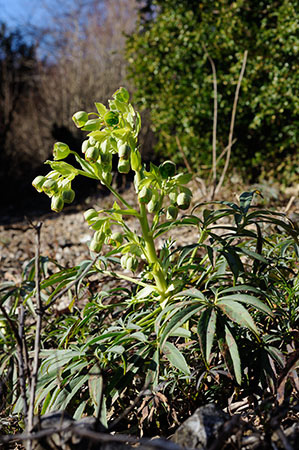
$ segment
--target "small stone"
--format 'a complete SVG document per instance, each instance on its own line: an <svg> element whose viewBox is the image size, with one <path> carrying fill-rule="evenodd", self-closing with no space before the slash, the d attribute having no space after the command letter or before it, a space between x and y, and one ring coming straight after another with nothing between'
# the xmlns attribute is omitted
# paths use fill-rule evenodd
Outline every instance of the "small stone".
<svg viewBox="0 0 299 450"><path fill-rule="evenodd" d="M172 441L181 446L187 448L196 448L201 450L205 450L218 435L220 428L224 423L230 417L221 410L217 408L215 404L208 404L197 409L194 414L185 421L176 431L172 437Z"/></svg>

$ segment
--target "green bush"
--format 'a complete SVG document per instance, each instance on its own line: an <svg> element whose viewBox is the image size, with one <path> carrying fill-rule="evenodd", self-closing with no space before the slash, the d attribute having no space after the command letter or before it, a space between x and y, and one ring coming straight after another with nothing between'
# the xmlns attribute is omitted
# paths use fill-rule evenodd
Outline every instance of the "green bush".
<svg viewBox="0 0 299 450"><path fill-rule="evenodd" d="M248 59L239 99L234 136L237 140L233 148L233 165L246 169L247 174L255 175L260 172L260 166L277 166L287 155L294 155L298 146L298 118L299 104L297 95L299 83L296 61L298 57L299 42L298 35L299 7L298 0L288 0L249 2L244 0L230 1L154 0L152 4L152 15L140 20L137 30L127 41L127 56L130 66L130 73L136 88L136 99L142 107L149 109L153 128L158 138L157 150L178 162L181 158L175 137L178 136L189 161L195 169L211 163L211 153L213 110L213 81L211 65L207 57L207 51L216 65L218 88L218 155L226 147L233 101L244 52L248 49Z"/></svg>

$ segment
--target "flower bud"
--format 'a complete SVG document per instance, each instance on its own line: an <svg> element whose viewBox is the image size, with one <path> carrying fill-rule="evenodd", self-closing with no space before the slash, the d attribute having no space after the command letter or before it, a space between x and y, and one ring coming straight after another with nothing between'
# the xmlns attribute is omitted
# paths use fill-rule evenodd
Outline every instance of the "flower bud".
<svg viewBox="0 0 299 450"><path fill-rule="evenodd" d="M47 179L46 177L42 176L37 176L32 182L33 187L39 192L41 192L43 191L42 187L45 182Z"/></svg>
<svg viewBox="0 0 299 450"><path fill-rule="evenodd" d="M166 219L169 220L175 220L177 218L178 214L178 208L172 205L168 207L166 215Z"/></svg>
<svg viewBox="0 0 299 450"><path fill-rule="evenodd" d="M133 272L137 269L138 263L138 262L137 258L133 256L129 256L127 259L126 264L126 268L127 270L131 270Z"/></svg>
<svg viewBox="0 0 299 450"><path fill-rule="evenodd" d="M88 120L88 114L84 111L78 111L73 115L72 120L73 120L75 124L78 128L83 127Z"/></svg>
<svg viewBox="0 0 299 450"><path fill-rule="evenodd" d="M47 194L54 194L58 192L58 187L57 182L52 179L48 179L43 183L42 187L43 191Z"/></svg>
<svg viewBox="0 0 299 450"><path fill-rule="evenodd" d="M191 201L191 196L185 193L180 193L177 198L177 204L180 209L185 210L189 208Z"/></svg>
<svg viewBox="0 0 299 450"><path fill-rule="evenodd" d="M120 158L118 164L118 169L119 173L128 173L130 169L130 164L129 160L126 160L122 158Z"/></svg>
<svg viewBox="0 0 299 450"><path fill-rule="evenodd" d="M139 150L136 150L131 152L131 156L130 158L132 170L136 172L141 170L142 166L141 161L141 156Z"/></svg>
<svg viewBox="0 0 299 450"><path fill-rule="evenodd" d="M118 245L122 244L123 240L123 235L119 232L115 232L110 236L109 241L110 244L114 244Z"/></svg>
<svg viewBox="0 0 299 450"><path fill-rule="evenodd" d="M99 253L101 250L103 245L103 241L98 242L93 239L90 243L89 246L90 251L97 253Z"/></svg>
<svg viewBox="0 0 299 450"><path fill-rule="evenodd" d="M138 195L138 200L139 198L140 203L147 203L151 200L152 196L152 192L151 189L144 186L140 191Z"/></svg>
<svg viewBox="0 0 299 450"><path fill-rule="evenodd" d="M63 196L58 195L57 196L53 196L51 200L51 209L56 212L60 212L63 209L64 205L64 201L62 197Z"/></svg>
<svg viewBox="0 0 299 450"><path fill-rule="evenodd" d="M96 210L94 209L90 209L84 212L84 219L89 222L91 219L99 217L98 216L98 214Z"/></svg>
<svg viewBox="0 0 299 450"><path fill-rule="evenodd" d="M163 179L166 179L175 175L176 167L175 163L174 163L171 161L165 161L159 166L159 170L161 175Z"/></svg>
<svg viewBox="0 0 299 450"><path fill-rule="evenodd" d="M114 126L118 124L119 120L119 118L118 113L117 113L113 111L108 111L104 116L104 120L108 126Z"/></svg>
<svg viewBox="0 0 299 450"><path fill-rule="evenodd" d="M89 146L96 146L97 141L93 138L95 137L90 136L89 139Z"/></svg>
<svg viewBox="0 0 299 450"><path fill-rule="evenodd" d="M99 156L99 149L96 147L89 147L86 151L85 156L85 160L91 163L95 163L97 160Z"/></svg>
<svg viewBox="0 0 299 450"><path fill-rule="evenodd" d="M128 259L130 255L127 253L123 255L122 256L120 260L120 263L122 268L125 269L127 268L127 259Z"/></svg>
<svg viewBox="0 0 299 450"><path fill-rule="evenodd" d="M54 158L54 160L58 160L65 159L70 153L70 149L68 145L64 143L60 142L58 142L54 144L53 152Z"/></svg>
<svg viewBox="0 0 299 450"><path fill-rule="evenodd" d="M90 148L90 141L88 140L84 140L86 141L83 141L81 148L83 154L85 154L88 148L89 146Z"/></svg>
<svg viewBox="0 0 299 450"><path fill-rule="evenodd" d="M67 189L62 192L62 197L64 201L64 202L69 204L72 203L75 197L75 193L74 190L70 189Z"/></svg>
<svg viewBox="0 0 299 450"><path fill-rule="evenodd" d="M127 159L129 158L131 150L129 146L126 144L121 144L118 148L118 154L120 158Z"/></svg>
<svg viewBox="0 0 299 450"><path fill-rule="evenodd" d="M160 208L160 204L159 197L158 195L153 195L151 200L150 201L147 206L147 209L149 213L153 213L158 212Z"/></svg>
<svg viewBox="0 0 299 450"><path fill-rule="evenodd" d="M94 233L93 240L97 242L103 242L105 237L105 233L104 235L103 231L99 230Z"/></svg>
<svg viewBox="0 0 299 450"><path fill-rule="evenodd" d="M175 204L177 199L178 193L174 191L169 193L169 198L172 203Z"/></svg>

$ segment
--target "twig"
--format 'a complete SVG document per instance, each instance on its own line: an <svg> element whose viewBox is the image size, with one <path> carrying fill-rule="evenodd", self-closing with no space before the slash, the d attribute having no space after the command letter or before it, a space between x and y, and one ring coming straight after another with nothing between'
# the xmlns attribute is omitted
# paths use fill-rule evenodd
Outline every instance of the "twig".
<svg viewBox="0 0 299 450"><path fill-rule="evenodd" d="M284 213L287 213L291 207L296 198L297 197L293 195L293 197L292 195L287 205L284 210Z"/></svg>
<svg viewBox="0 0 299 450"><path fill-rule="evenodd" d="M216 166L218 165L220 161L227 152L229 148L228 144L223 150L219 156L217 158L216 162ZM237 140L236 138L234 139L233 140L231 146L233 146Z"/></svg>
<svg viewBox="0 0 299 450"><path fill-rule="evenodd" d="M204 43L202 44L212 68L213 78L214 102L213 125L212 148L212 186L211 199L213 199L215 194L216 185L217 179L217 164L216 160L217 154L217 120L218 116L217 83L217 77L215 64L213 60L209 54L206 47Z"/></svg>
<svg viewBox="0 0 299 450"><path fill-rule="evenodd" d="M35 433L26 433L11 435L0 436L0 442L5 443L23 441L31 441L40 439L57 433L61 433L65 431L69 431L80 436L85 437L92 441L106 443L110 442L121 443L140 444L149 447L165 450L181 450L181 447L173 442L165 440L162 438L152 440L144 438L139 438L123 434L113 435L106 433L97 432L79 427L80 421L77 426L76 424L69 424L66 426L62 426L45 430L42 430Z"/></svg>
<svg viewBox="0 0 299 450"><path fill-rule="evenodd" d="M26 350L25 346L24 331L24 307L22 303L19 306L18 321L19 319L19 334L18 332L20 338L21 344L18 348L18 358L19 374L20 382L21 396L23 400L23 409L24 417L27 417L28 412L28 408L26 392L26 377L29 373L29 368L27 363L25 367L24 357Z"/></svg>
<svg viewBox="0 0 299 450"><path fill-rule="evenodd" d="M177 145L182 155L182 157L184 161L184 163L189 173L193 173L192 169L188 161L185 153L180 141L179 137L176 135L175 137Z"/></svg>
<svg viewBox="0 0 299 450"><path fill-rule="evenodd" d="M278 428L278 429L275 430L278 436L281 441L282 445L283 445L285 450L293 450L293 448L289 443L280 425Z"/></svg>
<svg viewBox="0 0 299 450"><path fill-rule="evenodd" d="M216 195L219 191L224 181L227 170L229 165L233 138L233 134L236 114L237 106L241 84L245 70L248 52L247 49L244 53L243 61L236 89L235 94L232 112L230 128L228 143L228 150L227 152L225 164L219 181L217 186L215 190Z"/></svg>
<svg viewBox="0 0 299 450"><path fill-rule="evenodd" d="M34 354L32 376L30 391L29 405L27 419L27 429L30 434L34 426L33 425L34 409L36 390L38 373L39 363L40 341L41 330L42 324L42 313L43 315L42 306L40 292L40 235L42 223L38 221L37 225L33 225L36 232L36 241L35 264L35 277L36 299L36 313L37 317L36 322L36 328L34 350ZM31 450L32 446L32 441L29 439L27 449Z"/></svg>
<svg viewBox="0 0 299 450"><path fill-rule="evenodd" d="M145 383L142 389L132 403L127 407L123 413L119 416L110 424L108 428L110 432L124 417L125 417L130 413L132 409L136 406L140 399L147 389L150 383L149 381L146 383Z"/></svg>

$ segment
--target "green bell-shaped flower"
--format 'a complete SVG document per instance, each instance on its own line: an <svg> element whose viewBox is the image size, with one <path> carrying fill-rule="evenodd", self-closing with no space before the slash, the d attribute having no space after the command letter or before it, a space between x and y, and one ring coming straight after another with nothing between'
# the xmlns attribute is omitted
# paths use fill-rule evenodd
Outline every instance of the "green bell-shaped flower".
<svg viewBox="0 0 299 450"><path fill-rule="evenodd" d="M47 178L43 176L37 176L32 182L33 187L39 192L42 192L43 190L42 186L47 180Z"/></svg>
<svg viewBox="0 0 299 450"><path fill-rule="evenodd" d="M64 201L61 195L54 195L51 200L51 209L56 212L60 212L63 209L64 205Z"/></svg>
<svg viewBox="0 0 299 450"><path fill-rule="evenodd" d="M118 154L120 158L127 159L129 158L131 150L129 146L126 144L121 144L118 148Z"/></svg>
<svg viewBox="0 0 299 450"><path fill-rule="evenodd" d="M55 142L53 150L54 160L58 160L65 159L70 153L70 149L68 145L64 143L60 142Z"/></svg>
<svg viewBox="0 0 299 450"><path fill-rule="evenodd" d="M149 188L145 186L140 190L140 191L138 195L138 200L139 198L140 203L149 203L152 197L152 190Z"/></svg>
<svg viewBox="0 0 299 450"><path fill-rule="evenodd" d="M75 197L75 193L73 189L64 189L62 193L62 197L64 201L64 202L69 204L72 203Z"/></svg>
<svg viewBox="0 0 299 450"><path fill-rule="evenodd" d="M180 193L177 198L177 204L180 209L185 210L189 208L190 206L191 200L191 196L186 193Z"/></svg>
<svg viewBox="0 0 299 450"><path fill-rule="evenodd" d="M85 155L85 159L87 162L94 163L98 160L99 156L100 153L98 148L96 147L89 147L86 151Z"/></svg>
<svg viewBox="0 0 299 450"><path fill-rule="evenodd" d="M108 126L116 126L119 122L119 117L118 113L117 113L113 111L108 111L104 116L104 120Z"/></svg>
<svg viewBox="0 0 299 450"><path fill-rule="evenodd" d="M159 167L159 170L161 175L163 179L166 179L175 175L176 168L176 164L171 161L167 160L168 161L164 161Z"/></svg>
<svg viewBox="0 0 299 450"><path fill-rule="evenodd" d="M126 159L120 158L118 164L118 169L119 173L125 173L125 174L129 172L130 170L130 161Z"/></svg>
<svg viewBox="0 0 299 450"><path fill-rule="evenodd" d="M166 215L166 219L169 220L175 220L177 218L178 214L178 208L176 206L170 205L167 210Z"/></svg>
<svg viewBox="0 0 299 450"><path fill-rule="evenodd" d="M56 181L52 179L48 179L43 183L42 188L42 189L46 194L51 195L56 194L58 191L58 185Z"/></svg>
<svg viewBox="0 0 299 450"><path fill-rule="evenodd" d="M92 239L89 245L90 252L91 251L97 253L99 253L101 250L103 245L103 241L97 241L93 239Z"/></svg>
<svg viewBox="0 0 299 450"><path fill-rule="evenodd" d="M84 219L88 222L98 217L98 213L95 209L91 208L84 212Z"/></svg>
<svg viewBox="0 0 299 450"><path fill-rule="evenodd" d="M79 128L83 127L88 120L88 114L84 111L78 111L73 115L72 119L77 127Z"/></svg>

